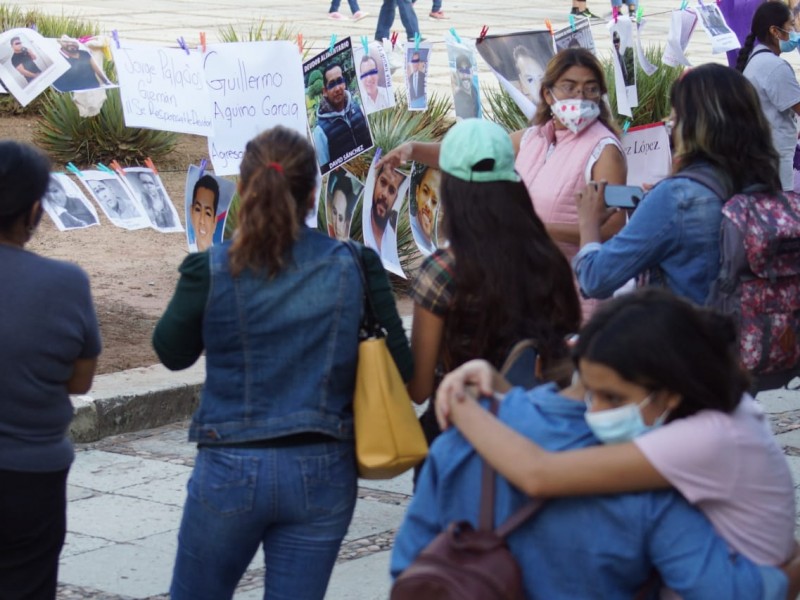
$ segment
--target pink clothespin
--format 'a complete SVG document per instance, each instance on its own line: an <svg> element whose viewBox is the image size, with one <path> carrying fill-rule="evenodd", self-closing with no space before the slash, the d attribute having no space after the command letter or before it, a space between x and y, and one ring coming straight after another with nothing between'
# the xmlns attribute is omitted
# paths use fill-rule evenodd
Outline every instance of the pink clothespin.
<svg viewBox="0 0 800 600"><path fill-rule="evenodd" d="M618 22L619 12L619 7L617 6L612 6L612 16L615 24L616 23Z"/></svg>
<svg viewBox="0 0 800 600"><path fill-rule="evenodd" d="M488 30L488 26L484 25L483 25L480 32L478 37L477 42L478 43L482 42L485 38L487 34Z"/></svg>
<svg viewBox="0 0 800 600"><path fill-rule="evenodd" d="M393 49L394 49L398 38L398 32L394 30L391 34L391 39L390 37L392 48Z"/></svg>
<svg viewBox="0 0 800 600"><path fill-rule="evenodd" d="M121 175L125 175L125 171L121 166L115 158L114 160L113 160L109 163L112 169Z"/></svg>
<svg viewBox="0 0 800 600"><path fill-rule="evenodd" d="M552 36L554 36L554 30L551 22L548 17L544 21L544 22L547 28L551 35Z"/></svg>
<svg viewBox="0 0 800 600"><path fill-rule="evenodd" d="M199 35L201 49L204 54L206 51L206 33L204 32L200 32Z"/></svg>

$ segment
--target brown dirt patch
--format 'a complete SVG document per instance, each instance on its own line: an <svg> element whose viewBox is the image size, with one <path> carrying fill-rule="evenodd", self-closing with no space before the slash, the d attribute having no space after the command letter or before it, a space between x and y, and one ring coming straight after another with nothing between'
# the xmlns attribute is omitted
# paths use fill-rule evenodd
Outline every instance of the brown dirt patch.
<svg viewBox="0 0 800 600"><path fill-rule="evenodd" d="M150 342L153 328L172 295L178 275L177 268L187 253L186 239L183 233L162 234L150 229L128 231L114 227L99 210L100 226L69 232L59 232L49 217L45 217L27 248L41 255L77 263L89 274L104 345L97 373L105 373L158 363ZM183 224L182 202L187 168L190 163L198 163L208 153L205 138L179 135L179 144L168 158L156 164L167 191L177 207ZM0 130L2 137L32 143L35 119L27 116L0 117Z"/></svg>

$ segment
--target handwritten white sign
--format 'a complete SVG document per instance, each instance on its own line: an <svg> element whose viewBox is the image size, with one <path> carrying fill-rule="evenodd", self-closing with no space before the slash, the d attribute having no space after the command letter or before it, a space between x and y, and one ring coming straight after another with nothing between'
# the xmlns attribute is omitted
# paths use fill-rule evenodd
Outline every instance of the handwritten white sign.
<svg viewBox="0 0 800 600"><path fill-rule="evenodd" d="M628 167L627 185L654 184L669 175L671 168L671 155L669 143L669 137L663 123L659 122L643 126L630 128L621 140Z"/></svg>
<svg viewBox="0 0 800 600"><path fill-rule="evenodd" d="M130 127L142 127L159 130L208 136L212 133L212 115L209 95L204 81L201 53L194 51L188 53L182 49L172 49L139 44L126 44L119 49L112 43L112 52L119 79L121 97L126 125Z"/></svg>
<svg viewBox="0 0 800 600"><path fill-rule="evenodd" d="M213 134L208 141L209 153L216 175L237 175L246 143L259 133L279 124L294 129L305 136L307 132L307 120L301 59L296 44L287 41L219 43L208 46L204 59L205 80L210 94L213 119Z"/></svg>

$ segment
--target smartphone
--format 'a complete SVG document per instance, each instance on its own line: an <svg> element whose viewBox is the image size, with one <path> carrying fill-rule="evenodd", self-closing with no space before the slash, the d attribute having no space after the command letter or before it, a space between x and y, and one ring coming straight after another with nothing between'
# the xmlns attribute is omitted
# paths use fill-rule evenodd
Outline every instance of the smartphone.
<svg viewBox="0 0 800 600"><path fill-rule="evenodd" d="M626 209L635 209L642 198L644 193L642 188L637 186L617 185L607 185L605 189L605 203L607 207L621 208Z"/></svg>

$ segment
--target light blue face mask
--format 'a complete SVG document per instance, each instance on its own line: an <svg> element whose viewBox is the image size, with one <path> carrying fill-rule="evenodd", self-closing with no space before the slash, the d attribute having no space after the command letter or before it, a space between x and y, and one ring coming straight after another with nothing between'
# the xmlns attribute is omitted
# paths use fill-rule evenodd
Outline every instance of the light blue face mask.
<svg viewBox="0 0 800 600"><path fill-rule="evenodd" d="M609 410L591 412L591 393L587 392L585 400L587 407L585 415L585 420L595 436L602 442L606 444L624 443L662 425L669 414L669 410L665 410L663 414L658 417L652 425L646 425L641 414L641 409L649 404L652 399L652 393L638 404L628 404Z"/></svg>
<svg viewBox="0 0 800 600"><path fill-rule="evenodd" d="M789 35L789 39L785 40L779 39L779 48L782 53L790 52L796 49L800 43L800 33L792 31L788 31L781 29L779 30Z"/></svg>

